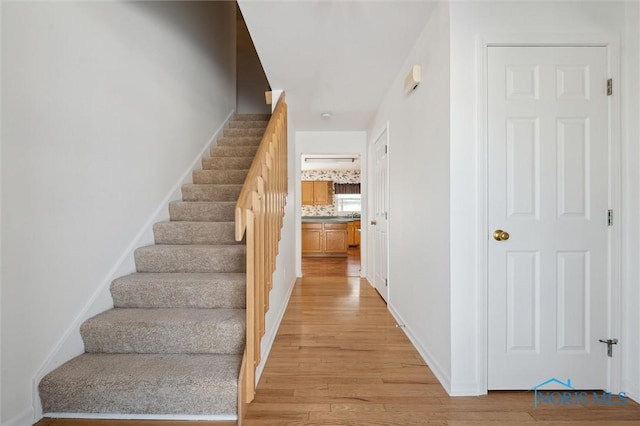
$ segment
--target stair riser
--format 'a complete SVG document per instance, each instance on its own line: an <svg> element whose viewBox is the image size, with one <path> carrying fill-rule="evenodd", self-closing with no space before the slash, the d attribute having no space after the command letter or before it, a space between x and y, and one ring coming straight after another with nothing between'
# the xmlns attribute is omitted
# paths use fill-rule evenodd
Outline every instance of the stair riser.
<svg viewBox="0 0 640 426"><path fill-rule="evenodd" d="M222 137L218 138L217 142L217 146L258 146L262 138L261 136L248 136L243 137Z"/></svg>
<svg viewBox="0 0 640 426"><path fill-rule="evenodd" d="M223 137L248 136L262 136L265 129L261 128L227 128L223 130Z"/></svg>
<svg viewBox="0 0 640 426"><path fill-rule="evenodd" d="M242 169L249 169L253 161L254 156L243 156L239 157L210 157L203 159L202 164L204 170L219 170Z"/></svg>
<svg viewBox="0 0 640 426"><path fill-rule="evenodd" d="M271 116L270 114L238 114L233 117L231 121L266 121L268 122L270 120Z"/></svg>
<svg viewBox="0 0 640 426"><path fill-rule="evenodd" d="M231 321L213 324L184 322L175 324L133 323L120 324L102 323L90 320L83 324L80 331L84 342L86 352L91 353L183 354L240 354L244 349L244 324L237 321Z"/></svg>
<svg viewBox="0 0 640 426"><path fill-rule="evenodd" d="M227 279L223 276L219 279L189 281L185 273L185 279L177 282L171 279L161 280L136 280L136 275L146 275L144 274L132 274L132 276L123 277L114 281L111 286L111 292L114 302L114 307L119 308L207 308L211 309L218 308L245 309L245 303L246 283L244 279Z"/></svg>
<svg viewBox="0 0 640 426"><path fill-rule="evenodd" d="M243 244L235 240L235 222L174 222L160 222L155 224L153 228L156 245L157 244Z"/></svg>
<svg viewBox="0 0 640 426"><path fill-rule="evenodd" d="M211 184L187 184L182 187L182 195L184 201L236 201L242 188L242 184L227 184L223 185Z"/></svg>
<svg viewBox="0 0 640 426"><path fill-rule="evenodd" d="M214 203L210 202L172 202L169 206L170 217L172 221L202 221L223 222L235 220L235 202Z"/></svg>
<svg viewBox="0 0 640 426"><path fill-rule="evenodd" d="M232 120L229 124L229 128L259 128L263 130L267 128L268 121L241 120Z"/></svg>
<svg viewBox="0 0 640 426"><path fill-rule="evenodd" d="M212 157L255 157L257 150L257 146L211 146L210 153Z"/></svg>
<svg viewBox="0 0 640 426"><path fill-rule="evenodd" d="M246 178L248 171L249 170L246 169L242 170L197 170L193 172L193 184L243 184Z"/></svg>
<svg viewBox="0 0 640 426"><path fill-rule="evenodd" d="M244 272L246 267L245 247L240 245L232 246L156 246L141 247L136 250L134 256L138 272Z"/></svg>

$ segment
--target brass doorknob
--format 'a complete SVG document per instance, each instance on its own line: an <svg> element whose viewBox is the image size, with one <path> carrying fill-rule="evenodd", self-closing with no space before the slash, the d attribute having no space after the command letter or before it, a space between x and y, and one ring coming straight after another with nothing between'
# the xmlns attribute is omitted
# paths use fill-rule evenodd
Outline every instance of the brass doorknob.
<svg viewBox="0 0 640 426"><path fill-rule="evenodd" d="M493 236L496 241L505 241L509 239L509 235L507 232L500 229L498 229L493 232Z"/></svg>

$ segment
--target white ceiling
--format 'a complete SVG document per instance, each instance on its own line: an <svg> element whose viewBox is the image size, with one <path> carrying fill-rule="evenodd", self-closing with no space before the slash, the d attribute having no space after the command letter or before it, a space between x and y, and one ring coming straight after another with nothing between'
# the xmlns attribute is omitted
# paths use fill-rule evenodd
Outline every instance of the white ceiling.
<svg viewBox="0 0 640 426"><path fill-rule="evenodd" d="M254 0L238 0L239 4L272 89L285 89L290 110L296 130L365 130L424 26L435 3L427 0L415 1L386 0L380 1L311 0L283 1ZM328 119L320 117L323 112L330 112L333 116Z"/></svg>

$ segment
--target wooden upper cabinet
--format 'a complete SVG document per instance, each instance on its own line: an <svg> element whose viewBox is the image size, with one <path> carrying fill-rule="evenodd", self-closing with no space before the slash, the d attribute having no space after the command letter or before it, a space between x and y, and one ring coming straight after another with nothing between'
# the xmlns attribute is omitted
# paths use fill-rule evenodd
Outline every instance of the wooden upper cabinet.
<svg viewBox="0 0 640 426"><path fill-rule="evenodd" d="M333 203L333 188L332 181L302 181L302 205L327 205Z"/></svg>
<svg viewBox="0 0 640 426"><path fill-rule="evenodd" d="M302 181L302 189L301 193L302 205L314 205L314 188L313 181Z"/></svg>

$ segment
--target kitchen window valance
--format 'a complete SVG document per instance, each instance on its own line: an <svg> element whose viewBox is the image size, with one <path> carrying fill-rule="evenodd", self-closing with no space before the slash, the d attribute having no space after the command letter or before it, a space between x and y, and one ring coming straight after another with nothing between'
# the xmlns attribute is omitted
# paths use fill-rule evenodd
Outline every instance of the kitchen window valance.
<svg viewBox="0 0 640 426"><path fill-rule="evenodd" d="M334 193L337 194L360 194L361 192L360 183L336 183L334 187Z"/></svg>

